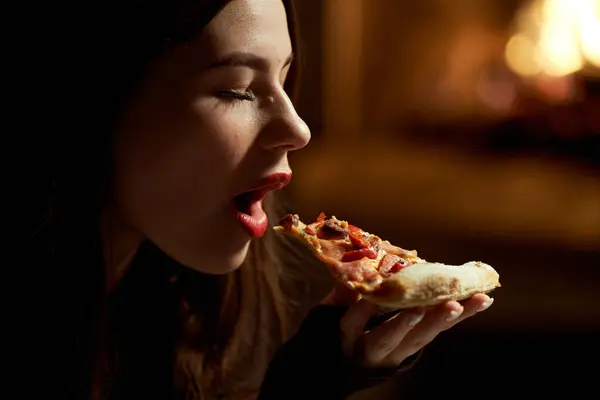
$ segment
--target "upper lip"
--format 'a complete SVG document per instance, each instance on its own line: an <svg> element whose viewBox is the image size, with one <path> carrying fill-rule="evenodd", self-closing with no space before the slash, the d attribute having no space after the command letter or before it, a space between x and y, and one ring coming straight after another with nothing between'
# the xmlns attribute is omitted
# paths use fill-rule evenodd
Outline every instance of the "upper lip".
<svg viewBox="0 0 600 400"><path fill-rule="evenodd" d="M281 189L290 183L292 175L292 172L277 172L269 175L261 179L254 185L246 189L238 195L250 192L257 192L268 193L269 191Z"/></svg>

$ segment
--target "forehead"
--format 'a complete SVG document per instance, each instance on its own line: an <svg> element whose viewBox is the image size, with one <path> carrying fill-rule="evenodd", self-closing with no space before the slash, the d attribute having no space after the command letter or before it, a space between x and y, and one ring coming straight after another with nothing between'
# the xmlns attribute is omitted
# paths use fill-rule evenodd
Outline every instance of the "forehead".
<svg viewBox="0 0 600 400"><path fill-rule="evenodd" d="M285 8L281 0L231 0L207 26L202 35L202 46L209 58L217 58L233 52L248 52L267 58L276 58L280 61L284 60L292 51Z"/></svg>

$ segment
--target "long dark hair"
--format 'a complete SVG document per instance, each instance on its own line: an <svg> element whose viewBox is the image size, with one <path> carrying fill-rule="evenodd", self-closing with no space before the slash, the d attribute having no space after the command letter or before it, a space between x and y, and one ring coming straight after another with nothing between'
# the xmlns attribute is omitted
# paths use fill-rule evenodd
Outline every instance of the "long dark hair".
<svg viewBox="0 0 600 400"><path fill-rule="evenodd" d="M123 287L131 291L114 294L114 301L107 297L99 213L111 195L112 167L111 151L114 128L151 61L198 34L229 0L164 0L38 1L23 2L16 16L19 40L14 53L16 90L13 102L17 105L18 135L26 140L21 161L30 167L19 187L20 201L27 211L21 225L25 227L26 244L12 292L13 298L12 328L18 331L21 355L12 369L35 375L36 358L44 358L44 365L62 363L57 376L46 371L33 382L52 376L43 386L46 394L61 398L89 398L90 392L102 390L109 397L139 397L145 389L160 397L152 373L133 357L144 350L165 365L162 376L172 374L178 391L191 399L215 392L217 386L244 396L254 392L274 347L287 335L286 305L280 285L278 262L281 256L271 235L252 243L250 254L241 270L223 277L209 278L183 268L150 244L144 244ZM144 321L161 317L153 305L164 311L162 324L172 322L174 331L159 337L146 330L155 326ZM180 337L194 335L195 329L182 327L180 322L198 318L202 331L219 334L198 336L179 344ZM291 0L284 0L294 49L297 56L295 21ZM296 63L289 72L285 90L292 94L297 78ZM167 341L161 354L161 344L142 340L140 336ZM127 344L136 343L148 344L126 354ZM253 368L238 369L241 360L251 360ZM166 376L164 390L168 391L172 376ZM144 300L125 301L136 293ZM194 296L200 286L205 289L201 296ZM133 282L151 282L140 288ZM274 206L272 198L267 206L271 211ZM124 331L123 337L111 337Z"/></svg>

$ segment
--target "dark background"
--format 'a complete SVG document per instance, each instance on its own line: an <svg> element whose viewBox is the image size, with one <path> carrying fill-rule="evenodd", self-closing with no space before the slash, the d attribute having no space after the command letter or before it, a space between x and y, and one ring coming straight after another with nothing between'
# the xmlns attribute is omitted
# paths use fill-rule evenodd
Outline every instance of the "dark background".
<svg viewBox="0 0 600 400"><path fill-rule="evenodd" d="M571 399L595 388L598 371L600 331L600 68L589 61L564 74L521 76L507 63L506 48L511 35L535 27L522 18L525 1L511 0L406 1L390 0L303 0L298 2L304 53L304 83L297 108L313 130L313 140L307 148L292 157L295 178L289 188L298 214L309 220L322 211L347 219L406 248L417 248L423 258L453 263L482 259L497 267L503 286L492 294L496 301L490 310L448 331L429 345L417 367L400 379L355 396L361 398L503 397L520 395L538 398L564 393ZM594 20L600 28L600 4Z"/></svg>

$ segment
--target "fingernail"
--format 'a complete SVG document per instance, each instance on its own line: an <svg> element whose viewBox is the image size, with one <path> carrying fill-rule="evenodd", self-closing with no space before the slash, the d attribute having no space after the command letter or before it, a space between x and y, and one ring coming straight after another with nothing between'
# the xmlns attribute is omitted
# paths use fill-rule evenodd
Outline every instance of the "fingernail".
<svg viewBox="0 0 600 400"><path fill-rule="evenodd" d="M424 313L420 313L422 314L414 314L410 315L407 319L407 324L410 326L414 326L418 324L424 317Z"/></svg>
<svg viewBox="0 0 600 400"><path fill-rule="evenodd" d="M449 315L446 319L447 323L448 322L452 321L458 318L463 312L463 308L460 309L451 311Z"/></svg>
<svg viewBox="0 0 600 400"><path fill-rule="evenodd" d="M489 298L488 300L483 303L481 307L476 311L479 312L480 312L485 310L491 306L494 301L494 298Z"/></svg>

